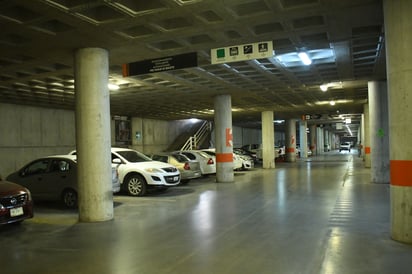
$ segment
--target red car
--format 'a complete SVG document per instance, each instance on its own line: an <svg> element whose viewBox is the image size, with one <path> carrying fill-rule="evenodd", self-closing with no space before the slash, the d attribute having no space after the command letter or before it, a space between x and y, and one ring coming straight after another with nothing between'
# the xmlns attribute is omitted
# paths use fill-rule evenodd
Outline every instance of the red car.
<svg viewBox="0 0 412 274"><path fill-rule="evenodd" d="M0 177L0 224L6 224L20 222L26 219L33 217L33 202L31 196L30 191L22 186L8 181L3 181Z"/></svg>

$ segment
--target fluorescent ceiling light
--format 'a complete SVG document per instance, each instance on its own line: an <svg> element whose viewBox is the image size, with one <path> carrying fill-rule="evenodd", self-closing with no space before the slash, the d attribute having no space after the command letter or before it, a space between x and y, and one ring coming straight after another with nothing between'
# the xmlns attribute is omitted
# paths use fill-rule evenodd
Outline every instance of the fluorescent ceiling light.
<svg viewBox="0 0 412 274"><path fill-rule="evenodd" d="M310 65L312 62L312 60L311 60L306 52L299 52L298 55L301 60L302 61L304 65Z"/></svg>
<svg viewBox="0 0 412 274"><path fill-rule="evenodd" d="M191 123L196 123L200 121L199 119L195 118L190 118L189 121Z"/></svg>
<svg viewBox="0 0 412 274"><path fill-rule="evenodd" d="M325 48L327 49L307 50L305 51L306 55L310 56L309 60L314 61L318 64L328 63L335 62L335 55L333 50L329 48ZM281 64L286 67L297 67L302 65L302 61L300 57L298 56L299 52L292 52L288 53L276 55L274 59Z"/></svg>
<svg viewBox="0 0 412 274"><path fill-rule="evenodd" d="M336 102L332 100L331 102L330 100L330 105L334 106L336 103Z"/></svg>
<svg viewBox="0 0 412 274"><path fill-rule="evenodd" d="M333 82L329 83L320 85L320 89L324 92L325 92L330 88L334 89L339 88L343 88L343 83L341 82Z"/></svg>

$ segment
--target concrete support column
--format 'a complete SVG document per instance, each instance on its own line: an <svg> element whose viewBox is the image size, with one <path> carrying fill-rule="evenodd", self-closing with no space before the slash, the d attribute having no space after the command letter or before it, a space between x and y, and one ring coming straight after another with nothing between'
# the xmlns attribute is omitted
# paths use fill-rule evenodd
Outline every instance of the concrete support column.
<svg viewBox="0 0 412 274"><path fill-rule="evenodd" d="M317 155L316 146L317 148L317 126L315 125L311 125L310 128L310 148L312 152L312 155Z"/></svg>
<svg viewBox="0 0 412 274"><path fill-rule="evenodd" d="M99 48L86 48L77 50L75 54L74 66L76 107L76 140L78 169L77 170L78 192L79 218L80 222L89 222L104 221L113 219L113 202L111 161L110 98L108 87L108 71L109 67L108 54L106 50Z"/></svg>
<svg viewBox="0 0 412 274"><path fill-rule="evenodd" d="M370 137L370 119L369 108L369 104L365 104L364 107L364 165L366 168L370 168L371 166L371 156Z"/></svg>
<svg viewBox="0 0 412 274"><path fill-rule="evenodd" d="M262 156L263 160L262 165L263 168L268 169L275 168L275 152L274 145L275 143L273 117L274 119L273 111L263 111L262 114Z"/></svg>
<svg viewBox="0 0 412 274"><path fill-rule="evenodd" d="M306 133L307 125L307 121L300 121L299 127L300 143L300 157L303 158L307 158L308 156L308 152L307 135L307 131Z"/></svg>
<svg viewBox="0 0 412 274"><path fill-rule="evenodd" d="M324 132L323 128L319 127L317 127L317 155L325 154L324 153Z"/></svg>
<svg viewBox="0 0 412 274"><path fill-rule="evenodd" d="M360 137L361 143L361 157L363 157L363 159L365 155L364 151L365 143L365 116L366 115L362 114L361 119L361 139Z"/></svg>
<svg viewBox="0 0 412 274"><path fill-rule="evenodd" d="M296 162L296 120L292 119L288 119L290 120L286 120L286 129L285 134L286 132L285 141L285 145L286 161L289 162Z"/></svg>
<svg viewBox="0 0 412 274"><path fill-rule="evenodd" d="M214 115L215 131L216 153L216 182L234 182L233 159L233 146L232 123L231 100L231 95L219 95L214 98Z"/></svg>
<svg viewBox="0 0 412 274"><path fill-rule="evenodd" d="M411 128L412 114L410 107L412 104L412 88L410 81L412 74L412 52L409 46L412 42L412 34L410 30L412 29L412 1L408 0L383 0L384 10L386 53L389 102L390 155L391 210L391 235L394 240L412 244L412 149L411 145L412 127Z"/></svg>
<svg viewBox="0 0 412 274"><path fill-rule="evenodd" d="M373 183L389 183L390 172L389 153L389 142L388 107L387 86L387 82L368 82L368 94L369 110L370 124L371 146L371 179Z"/></svg>
<svg viewBox="0 0 412 274"><path fill-rule="evenodd" d="M330 132L330 151L331 151L335 150L335 138L336 138L334 133Z"/></svg>
<svg viewBox="0 0 412 274"><path fill-rule="evenodd" d="M332 149L332 146L335 146L333 145L334 143L334 134L331 132L329 132L329 151L333 150Z"/></svg>
<svg viewBox="0 0 412 274"><path fill-rule="evenodd" d="M327 149L326 149L329 143L329 131L325 129L324 130L324 137L323 141L324 139L323 151L326 152L327 152Z"/></svg>

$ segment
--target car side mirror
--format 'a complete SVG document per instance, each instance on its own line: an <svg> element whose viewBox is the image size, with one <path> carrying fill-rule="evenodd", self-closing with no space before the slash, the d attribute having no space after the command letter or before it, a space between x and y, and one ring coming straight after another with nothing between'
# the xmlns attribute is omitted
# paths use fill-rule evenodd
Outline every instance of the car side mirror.
<svg viewBox="0 0 412 274"><path fill-rule="evenodd" d="M122 164L122 163L121 159L117 158L116 158L112 160L112 163L117 164Z"/></svg>

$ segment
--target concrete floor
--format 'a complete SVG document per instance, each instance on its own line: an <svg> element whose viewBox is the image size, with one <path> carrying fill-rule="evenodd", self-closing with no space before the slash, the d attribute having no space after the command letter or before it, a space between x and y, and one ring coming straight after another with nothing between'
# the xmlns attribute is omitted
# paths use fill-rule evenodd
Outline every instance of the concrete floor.
<svg viewBox="0 0 412 274"><path fill-rule="evenodd" d="M77 212L64 210L53 204L36 204L35 217L20 224L0 227L0 273L82 273L161 274L165 273L188 274L219 274L306 273L310 274L399 273L412 273L412 246L399 243L390 239L389 208L389 185L370 184L369 170L363 168L363 163L355 154L331 152L324 156L301 160L296 163L277 163L275 171L258 169L235 173L235 183L216 184L213 176L192 181L186 186L174 188L162 193L153 193L146 197L138 198L115 195L114 221L99 223L77 223Z"/></svg>

